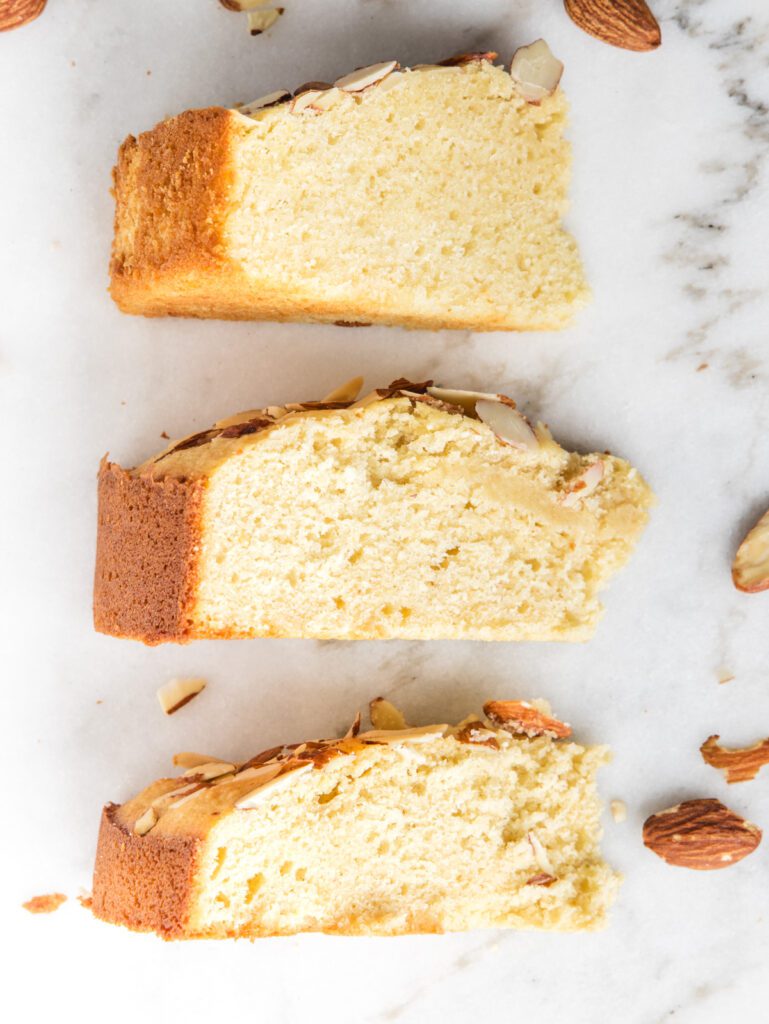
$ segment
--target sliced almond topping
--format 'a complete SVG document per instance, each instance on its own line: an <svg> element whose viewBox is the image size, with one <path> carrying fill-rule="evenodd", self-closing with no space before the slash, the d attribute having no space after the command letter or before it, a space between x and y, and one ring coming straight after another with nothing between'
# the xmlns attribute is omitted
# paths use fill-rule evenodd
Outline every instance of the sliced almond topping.
<svg viewBox="0 0 769 1024"><path fill-rule="evenodd" d="M344 402L353 402L357 399L363 384L363 376L357 376L347 381L332 391L323 399L323 403Z"/></svg>
<svg viewBox="0 0 769 1024"><path fill-rule="evenodd" d="M401 84L406 80L405 74L400 71L393 71L384 79L377 84L377 95L380 95ZM364 323L352 324L355 326L370 326L370 324Z"/></svg>
<svg viewBox="0 0 769 1024"><path fill-rule="evenodd" d="M372 65L355 71L336 80L335 86L348 92L359 92L376 84L384 79L399 67L398 62L394 60Z"/></svg>
<svg viewBox="0 0 769 1024"><path fill-rule="evenodd" d="M510 69L510 73L517 91L528 103L539 104L541 100L555 91L560 81L564 67L562 63L554 57L544 40L540 39L531 44L518 49L513 56Z"/></svg>
<svg viewBox="0 0 769 1024"><path fill-rule="evenodd" d="M261 783L267 782L281 773L283 767L283 763L275 761L271 761L263 764L251 766L240 771L234 776L233 781L238 782L247 780L252 781L257 781Z"/></svg>
<svg viewBox="0 0 769 1024"><path fill-rule="evenodd" d="M548 887L558 880L553 875L543 872L533 876L527 880L526 884L529 885Z"/></svg>
<svg viewBox="0 0 769 1024"><path fill-rule="evenodd" d="M213 761L211 761L195 766L191 767L184 771L183 775L186 777L193 777L202 781L207 781L235 772L236 766L230 763Z"/></svg>
<svg viewBox="0 0 769 1024"><path fill-rule="evenodd" d="M326 94L322 91L318 90L306 90L293 98L290 104L290 111L294 114L298 114L307 111L314 113L321 113L323 108L320 106L321 98Z"/></svg>
<svg viewBox="0 0 769 1024"><path fill-rule="evenodd" d="M249 793L238 801L235 806L242 810L255 808L275 792L292 784L295 778L300 774L313 769L312 762L291 762L281 766L280 772Z"/></svg>
<svg viewBox="0 0 769 1024"><path fill-rule="evenodd" d="M476 403L480 400L495 402L499 401L498 396L495 394L436 387L427 387L427 394L445 403L458 406L469 416L476 416Z"/></svg>
<svg viewBox="0 0 769 1024"><path fill-rule="evenodd" d="M359 734L358 739L363 742L382 743L398 745L403 742L426 742L433 738L444 735L449 726L445 723L421 727L398 730L383 729L379 730L372 730Z"/></svg>
<svg viewBox="0 0 769 1024"><path fill-rule="evenodd" d="M171 762L176 766L187 769L217 761L217 759L208 755L185 751L174 754Z"/></svg>
<svg viewBox="0 0 769 1024"><path fill-rule="evenodd" d="M158 820L157 814L153 806L149 806L144 812L135 822L133 827L133 831L136 835L141 836L145 835L154 827Z"/></svg>
<svg viewBox="0 0 769 1024"><path fill-rule="evenodd" d="M404 730L408 728L405 718L400 710L388 700L382 697L377 697L369 703L369 711L371 723L375 730L383 731L394 730Z"/></svg>
<svg viewBox="0 0 769 1024"><path fill-rule="evenodd" d="M718 743L719 738L717 734L709 737L700 748L701 755L706 763L722 771L727 783L731 784L754 779L762 767L769 763L769 738L764 739L749 747L741 748L725 748Z"/></svg>
<svg viewBox="0 0 769 1024"><path fill-rule="evenodd" d="M532 830L527 833L527 838L531 848L535 860L539 868L545 873L552 876L553 870L547 852L535 832Z"/></svg>
<svg viewBox="0 0 769 1024"><path fill-rule="evenodd" d="M562 505L569 508L578 507L582 500L592 494L596 489L604 476L605 468L602 460L597 460L590 465L577 476L570 481L566 489L562 494L560 500Z"/></svg>
<svg viewBox="0 0 769 1024"><path fill-rule="evenodd" d="M170 715L174 713L197 696L206 686L205 680L192 678L176 678L171 680L158 689L157 694L161 707L166 715Z"/></svg>
<svg viewBox="0 0 769 1024"><path fill-rule="evenodd" d="M737 550L732 569L732 576L735 587L743 592L754 593L769 589L769 511L767 511L746 536Z"/></svg>
<svg viewBox="0 0 769 1024"><path fill-rule="evenodd" d="M499 749L499 743L494 732L485 728L482 722L475 720L465 723L454 735L456 740L463 743L477 745L481 745L496 749Z"/></svg>
<svg viewBox="0 0 769 1024"><path fill-rule="evenodd" d="M554 738L564 738L570 736L572 731L570 726L540 711L527 702L509 701L488 701L483 706L484 713L492 724L514 734L522 734L531 738L542 735L547 735Z"/></svg>
<svg viewBox="0 0 769 1024"><path fill-rule="evenodd" d="M238 108L238 112L246 116L249 116L257 111L278 105L290 99L291 95L287 90L278 90L252 101Z"/></svg>
<svg viewBox="0 0 769 1024"><path fill-rule="evenodd" d="M534 431L526 419L512 404L508 404L509 400L504 401L499 398L492 401L484 399L475 402L475 411L480 420L486 424L494 433L499 440L511 446L522 450L537 451L539 447L539 442Z"/></svg>
<svg viewBox="0 0 769 1024"><path fill-rule="evenodd" d="M250 10L247 14L248 26L249 33L253 36L259 35L266 31L277 21L284 11L282 7L281 8Z"/></svg>
<svg viewBox="0 0 769 1024"><path fill-rule="evenodd" d="M154 799L151 805L154 810L159 814L170 808L178 799L198 791L201 787L201 783L197 782L190 782L190 783L162 794Z"/></svg>
<svg viewBox="0 0 769 1024"><path fill-rule="evenodd" d="M461 53L448 58L440 62L440 66L452 67L455 66L461 66L472 63L488 62L492 62L497 59L498 53L494 51L477 52Z"/></svg>
<svg viewBox="0 0 769 1024"><path fill-rule="evenodd" d="M625 821L627 817L627 805L621 800L615 799L610 802L610 810L613 820L617 823L621 823Z"/></svg>
<svg viewBox="0 0 769 1024"><path fill-rule="evenodd" d="M361 719L361 713L358 711L353 722L345 735L344 739L348 739L356 737L360 733Z"/></svg>

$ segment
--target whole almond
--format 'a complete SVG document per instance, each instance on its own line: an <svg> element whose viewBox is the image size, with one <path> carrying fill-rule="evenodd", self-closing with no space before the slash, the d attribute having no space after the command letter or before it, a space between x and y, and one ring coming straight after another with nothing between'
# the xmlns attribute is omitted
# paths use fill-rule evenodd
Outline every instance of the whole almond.
<svg viewBox="0 0 769 1024"><path fill-rule="evenodd" d="M18 28L37 18L45 8L47 0L5 0L0 3L0 32Z"/></svg>
<svg viewBox="0 0 769 1024"><path fill-rule="evenodd" d="M661 33L659 25L645 0L564 0L566 11L577 26L594 37L611 45L634 51L650 51L661 45Z"/></svg>
<svg viewBox="0 0 769 1024"><path fill-rule="evenodd" d="M572 734L570 726L540 711L527 702L513 701L488 701L483 706L484 713L494 726L515 734L523 734L531 738L541 735L547 735L553 738L566 738Z"/></svg>
<svg viewBox="0 0 769 1024"><path fill-rule="evenodd" d="M693 799L654 814L647 819L643 827L643 843L654 853L669 864L697 870L714 870L724 868L736 863L754 851L761 842L762 832L756 825L744 819L716 799Z"/></svg>

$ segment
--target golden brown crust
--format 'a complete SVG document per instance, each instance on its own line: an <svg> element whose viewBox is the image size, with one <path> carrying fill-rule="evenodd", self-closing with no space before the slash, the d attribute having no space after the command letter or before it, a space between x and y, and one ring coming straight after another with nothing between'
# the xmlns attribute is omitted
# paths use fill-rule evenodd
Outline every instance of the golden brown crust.
<svg viewBox="0 0 769 1024"><path fill-rule="evenodd" d="M197 864L199 840L191 836L137 837L116 819L120 808L110 803L103 809L94 872L92 909L95 916L111 923L122 924L134 930L153 931L168 939L180 937L184 934L188 921L194 874Z"/></svg>
<svg viewBox="0 0 769 1024"><path fill-rule="evenodd" d="M139 639L148 644L170 641L183 642L190 639L192 624L189 613L193 603L196 586L202 497L205 486L205 480L154 479L148 475L133 475L105 458L100 465L98 489L98 523L94 594L94 624L97 631L120 637Z"/></svg>
<svg viewBox="0 0 769 1024"><path fill-rule="evenodd" d="M230 112L220 107L189 111L160 124L136 138L130 136L122 143L113 173L116 206L115 231L111 264L111 294L121 308L130 309L130 295L138 290L158 288L162 293L163 279L172 276L178 286L179 278L188 275L196 279L222 267L224 261L221 235L232 172L229 159L231 135L238 127Z"/></svg>

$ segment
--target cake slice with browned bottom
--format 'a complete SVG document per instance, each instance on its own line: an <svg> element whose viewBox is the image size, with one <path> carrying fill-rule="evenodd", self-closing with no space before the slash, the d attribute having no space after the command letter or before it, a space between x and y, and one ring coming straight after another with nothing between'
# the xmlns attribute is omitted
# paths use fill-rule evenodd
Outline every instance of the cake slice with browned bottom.
<svg viewBox="0 0 769 1024"><path fill-rule="evenodd" d="M595 770L608 759L605 747L588 748L568 739L570 728L550 716L547 705L505 701L485 704L485 720L472 716L453 728L444 724L409 729L398 711L381 698L372 703L372 731L358 732L359 718L343 738L279 746L240 764L194 754L178 755L175 763L189 766L182 777L159 780L122 806L108 805L103 815L94 874L93 911L101 919L173 938L253 937L310 931L378 935L454 931L485 927L581 930L602 926L619 879L600 858L600 805L595 788Z"/></svg>
<svg viewBox="0 0 769 1024"><path fill-rule="evenodd" d="M561 449L544 426L531 427L510 399L494 394L449 390L400 380L355 402L360 378L318 402L292 403L243 413L176 443L132 471L105 462L100 472L98 541L94 609L97 630L150 643L233 637L377 638L513 640L583 640L591 637L602 611L597 594L627 559L646 521L651 494L641 476L622 459L606 454L579 455Z"/></svg>

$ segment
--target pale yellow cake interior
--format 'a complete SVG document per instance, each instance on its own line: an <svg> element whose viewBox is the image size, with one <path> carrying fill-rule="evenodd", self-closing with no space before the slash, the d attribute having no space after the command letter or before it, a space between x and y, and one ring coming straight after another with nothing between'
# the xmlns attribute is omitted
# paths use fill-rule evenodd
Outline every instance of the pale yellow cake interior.
<svg viewBox="0 0 769 1024"><path fill-rule="evenodd" d="M509 73L482 61L464 66L405 71L360 94L343 94L337 104L321 113L292 114L288 104L258 112L234 153L234 200L226 229L228 253L270 294L289 288L297 302L335 304L346 319L376 317L482 324L490 328L554 328L564 326L588 295L575 243L561 228L569 176L569 144L562 138L567 105L560 90L537 105L527 103L516 93Z"/></svg>
<svg viewBox="0 0 769 1024"><path fill-rule="evenodd" d="M500 442L484 423L400 396L359 408L292 415L261 433L234 439L219 438L148 463L139 472L206 479L192 635L293 636L324 638L470 638L492 640L584 640L591 636L602 611L597 593L628 557L645 522L652 495L640 475L620 458L601 455L605 474L596 491L572 508L562 502L571 481L597 458L565 452L541 426L537 451L520 450Z"/></svg>
<svg viewBox="0 0 769 1024"><path fill-rule="evenodd" d="M606 749L541 737L530 739L496 731L497 748L459 742L451 735L432 735L377 745L282 778L273 790L268 784L250 809L231 809L249 791L249 781L222 782L165 812L150 834L155 840L201 832L204 844L193 882L187 936L265 935L314 930L377 934L462 930L483 927L577 930L602 926L619 880L600 857L600 804L595 787L595 770L607 760ZM155 786L121 809L121 819L129 824L159 793Z"/></svg>

